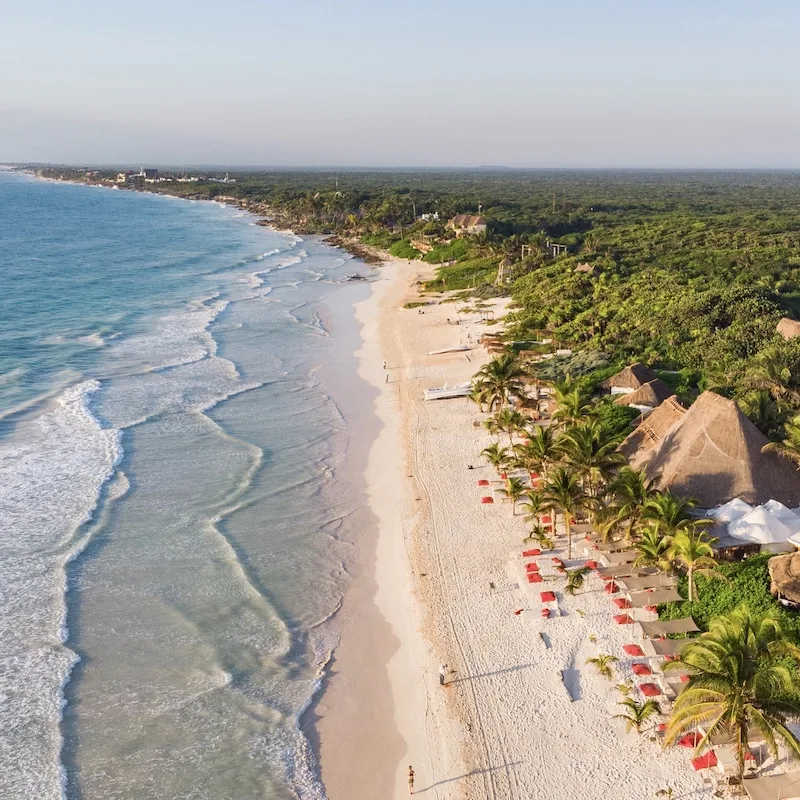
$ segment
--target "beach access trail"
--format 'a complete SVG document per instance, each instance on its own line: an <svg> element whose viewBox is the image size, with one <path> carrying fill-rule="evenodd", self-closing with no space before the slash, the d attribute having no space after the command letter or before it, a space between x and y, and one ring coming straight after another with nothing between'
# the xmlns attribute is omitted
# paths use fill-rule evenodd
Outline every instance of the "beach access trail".
<svg viewBox="0 0 800 800"><path fill-rule="evenodd" d="M616 610L595 574L574 598L563 593L565 579L555 577L532 587L526 583L521 555L527 523L495 494L495 504L482 505L478 478L497 479L478 454L492 440L480 423L484 416L467 398L424 402L423 389L464 383L489 359L477 341L482 332L498 329L481 320L480 312L459 313L460 304L425 297L432 305L403 309L406 302L417 300L416 281L427 276L425 263L391 260L381 267L370 298L356 309L365 345L359 354L361 375L381 391L375 409L384 426L370 453L367 475L370 504L379 521L375 603L393 632L387 671L392 703L380 702L374 711L388 709L384 727L393 746L381 757L379 740L342 763L323 728L322 772L331 800L373 796L358 790L360 775L395 767L391 791L374 797L407 797L406 772L410 763L416 771L415 795L433 799L514 800L577 798L584 800L642 800L670 787L681 799L707 797L701 774L692 772L689 751L676 748L665 752L650 736L625 732L614 684L633 676L621 646L634 640L633 627L613 623ZM614 654L621 660L614 682L597 676L584 660L600 653ZM554 590L562 616L541 620L539 590ZM453 670L448 687L439 687L437 668L442 661ZM472 350L430 356L429 351L472 343ZM498 319L504 313L506 300L489 301ZM344 635L341 647L347 660L348 635ZM395 746L398 731L405 753Z"/></svg>

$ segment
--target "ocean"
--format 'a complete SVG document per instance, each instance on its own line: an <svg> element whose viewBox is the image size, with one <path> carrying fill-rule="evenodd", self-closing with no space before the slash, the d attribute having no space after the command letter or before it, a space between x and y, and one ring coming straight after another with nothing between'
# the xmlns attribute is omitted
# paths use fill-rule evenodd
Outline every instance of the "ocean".
<svg viewBox="0 0 800 800"><path fill-rule="evenodd" d="M337 642L336 612L357 565L359 541L369 526L361 478L374 425L371 392L356 374L359 334L352 305L367 296L369 286L346 278L370 270L333 247L260 226L238 208L131 192L41 181L18 173L0 173L0 798L150 799L324 798L304 715L319 691L327 658Z"/></svg>

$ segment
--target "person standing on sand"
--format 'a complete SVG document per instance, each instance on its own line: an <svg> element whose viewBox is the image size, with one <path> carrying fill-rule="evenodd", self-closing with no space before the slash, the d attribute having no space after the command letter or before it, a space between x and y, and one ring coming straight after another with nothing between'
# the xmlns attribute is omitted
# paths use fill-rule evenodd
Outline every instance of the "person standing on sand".
<svg viewBox="0 0 800 800"><path fill-rule="evenodd" d="M439 675L440 685L443 686L446 684L447 664L441 664L439 668Z"/></svg>
<svg viewBox="0 0 800 800"><path fill-rule="evenodd" d="M413 794L415 774L413 767L409 764L407 780L408 779L409 794Z"/></svg>

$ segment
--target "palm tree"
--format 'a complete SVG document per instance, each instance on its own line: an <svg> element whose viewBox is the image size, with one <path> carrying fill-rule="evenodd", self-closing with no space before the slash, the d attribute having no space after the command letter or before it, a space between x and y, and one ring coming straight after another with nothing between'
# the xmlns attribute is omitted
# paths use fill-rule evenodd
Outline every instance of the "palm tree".
<svg viewBox="0 0 800 800"><path fill-rule="evenodd" d="M475 375L475 382L473 390L473 399L482 406L486 405L491 413L496 407L503 408L508 401L511 394L522 394L522 384L520 379L525 375L519 364L516 353L509 353L503 354L484 365Z"/></svg>
<svg viewBox="0 0 800 800"><path fill-rule="evenodd" d="M655 493L645 504L643 515L646 520L651 520L664 536L671 536L680 529L692 524L693 520L689 511L697 505L697 501L693 498L680 498L673 494L669 488ZM707 524L712 520L702 521Z"/></svg>
<svg viewBox="0 0 800 800"><path fill-rule="evenodd" d="M664 571L668 569L670 564L668 554L671 542L670 538L662 534L657 525L652 523L644 528L638 541L634 545L634 549L639 553L634 563L638 567L654 566Z"/></svg>
<svg viewBox="0 0 800 800"><path fill-rule="evenodd" d="M592 570L588 567L584 566L566 571L567 579L567 583L565 587L565 590L567 594L573 595L583 587L586 577Z"/></svg>
<svg viewBox="0 0 800 800"><path fill-rule="evenodd" d="M773 451L790 460L800 469L800 415L792 417L791 421L785 422L783 428L785 437L781 443L770 443L764 446L763 451Z"/></svg>
<svg viewBox="0 0 800 800"><path fill-rule="evenodd" d="M575 388L562 396L557 402L557 407L552 416L553 420L557 421L564 426L575 422L587 413L591 407L585 395Z"/></svg>
<svg viewBox="0 0 800 800"><path fill-rule="evenodd" d="M686 569L688 581L688 600L692 603L696 589L694 582L694 575L700 573L720 577L716 571L719 565L713 557L713 550L710 544L706 541L703 533L691 527L680 529L672 538L667 553L668 558Z"/></svg>
<svg viewBox="0 0 800 800"><path fill-rule="evenodd" d="M516 508L517 502L521 497L525 495L526 487L522 480L515 477L507 478L504 488L501 489L501 492L512 501L512 512L515 517L518 510Z"/></svg>
<svg viewBox="0 0 800 800"><path fill-rule="evenodd" d="M642 525L646 504L655 494L654 481L648 480L644 470L636 470L624 465L619 471L616 478L608 487L607 494L613 498L608 508L608 519L609 527L624 526L627 540L631 541Z"/></svg>
<svg viewBox="0 0 800 800"><path fill-rule="evenodd" d="M753 732L766 742L771 752L777 757L777 742L781 741L794 756L800 757L800 742L786 725L787 717L800 714L792 672L779 659L786 657L800 663L800 649L789 641L776 614L757 615L743 606L730 614L713 619L707 632L686 644L679 660L669 663L666 669L679 669L691 675L687 687L677 698L665 735L665 744L672 744L684 732L702 724L707 732L698 744L698 750L705 749L719 734L732 739L737 752L740 779L743 773L745 757Z"/></svg>
<svg viewBox="0 0 800 800"><path fill-rule="evenodd" d="M560 452L558 445L558 439L551 427L536 426L528 441L514 446L514 451L516 463L530 473L540 473L545 480L549 469L558 459Z"/></svg>
<svg viewBox="0 0 800 800"><path fill-rule="evenodd" d="M654 716L661 714L660 704L651 698L643 702L637 702L635 699L628 697L618 703L626 709L625 713L614 715L614 718L625 720L626 726L626 731L630 732L634 728L637 733L641 733L642 729L646 722Z"/></svg>
<svg viewBox="0 0 800 800"><path fill-rule="evenodd" d="M541 516L546 507L541 492L530 488L524 495L526 502L522 504L525 516L525 521L537 526Z"/></svg>
<svg viewBox="0 0 800 800"><path fill-rule="evenodd" d="M613 666L619 662L616 656L608 654L601 654L596 657L588 658L585 663L593 665L601 676L606 678L611 681L614 675Z"/></svg>
<svg viewBox="0 0 800 800"><path fill-rule="evenodd" d="M509 440L509 447L513 447L513 434L525 431L528 422L527 418L516 409L505 407L495 414L494 418L494 423L496 430L507 433Z"/></svg>
<svg viewBox="0 0 800 800"><path fill-rule="evenodd" d="M536 541L539 547L543 550L552 550L554 546L553 540L549 534L541 524L537 524L532 527L531 533L527 539Z"/></svg>
<svg viewBox="0 0 800 800"><path fill-rule="evenodd" d="M551 473L543 487L543 498L552 507L554 512L556 507L560 508L564 511L565 529L568 545L568 560L572 557L571 519L578 509L583 506L588 498L582 489L577 475L562 467L558 467ZM555 513L553 514L553 528L555 531Z"/></svg>
<svg viewBox="0 0 800 800"><path fill-rule="evenodd" d="M481 452L481 456L499 473L503 470L508 461L509 453L507 449L503 447L498 443L494 443L488 446Z"/></svg>
<svg viewBox="0 0 800 800"><path fill-rule="evenodd" d="M592 497L596 496L598 488L609 479L617 467L625 463L625 457L620 453L616 452L617 440L609 435L606 428L596 420L587 420L567 428L558 439L558 448L571 468L580 475L587 493Z"/></svg>

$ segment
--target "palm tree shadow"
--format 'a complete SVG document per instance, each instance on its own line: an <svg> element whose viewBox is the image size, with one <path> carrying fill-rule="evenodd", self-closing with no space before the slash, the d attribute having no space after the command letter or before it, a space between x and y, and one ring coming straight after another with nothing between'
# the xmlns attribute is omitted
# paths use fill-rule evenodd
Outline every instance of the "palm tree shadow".
<svg viewBox="0 0 800 800"><path fill-rule="evenodd" d="M476 769L461 775L450 778L446 778L432 783L425 787L413 790L415 795L428 791L438 786L444 785L471 777L486 774L503 770L508 770L523 763L524 762L519 761L491 767L493 766L482 769Z"/></svg>
<svg viewBox="0 0 800 800"><path fill-rule="evenodd" d="M449 680L447 685L468 681L475 680L518 671L525 669L531 668L536 665L530 663L528 664L523 664L497 670L476 675L467 675Z"/></svg>

